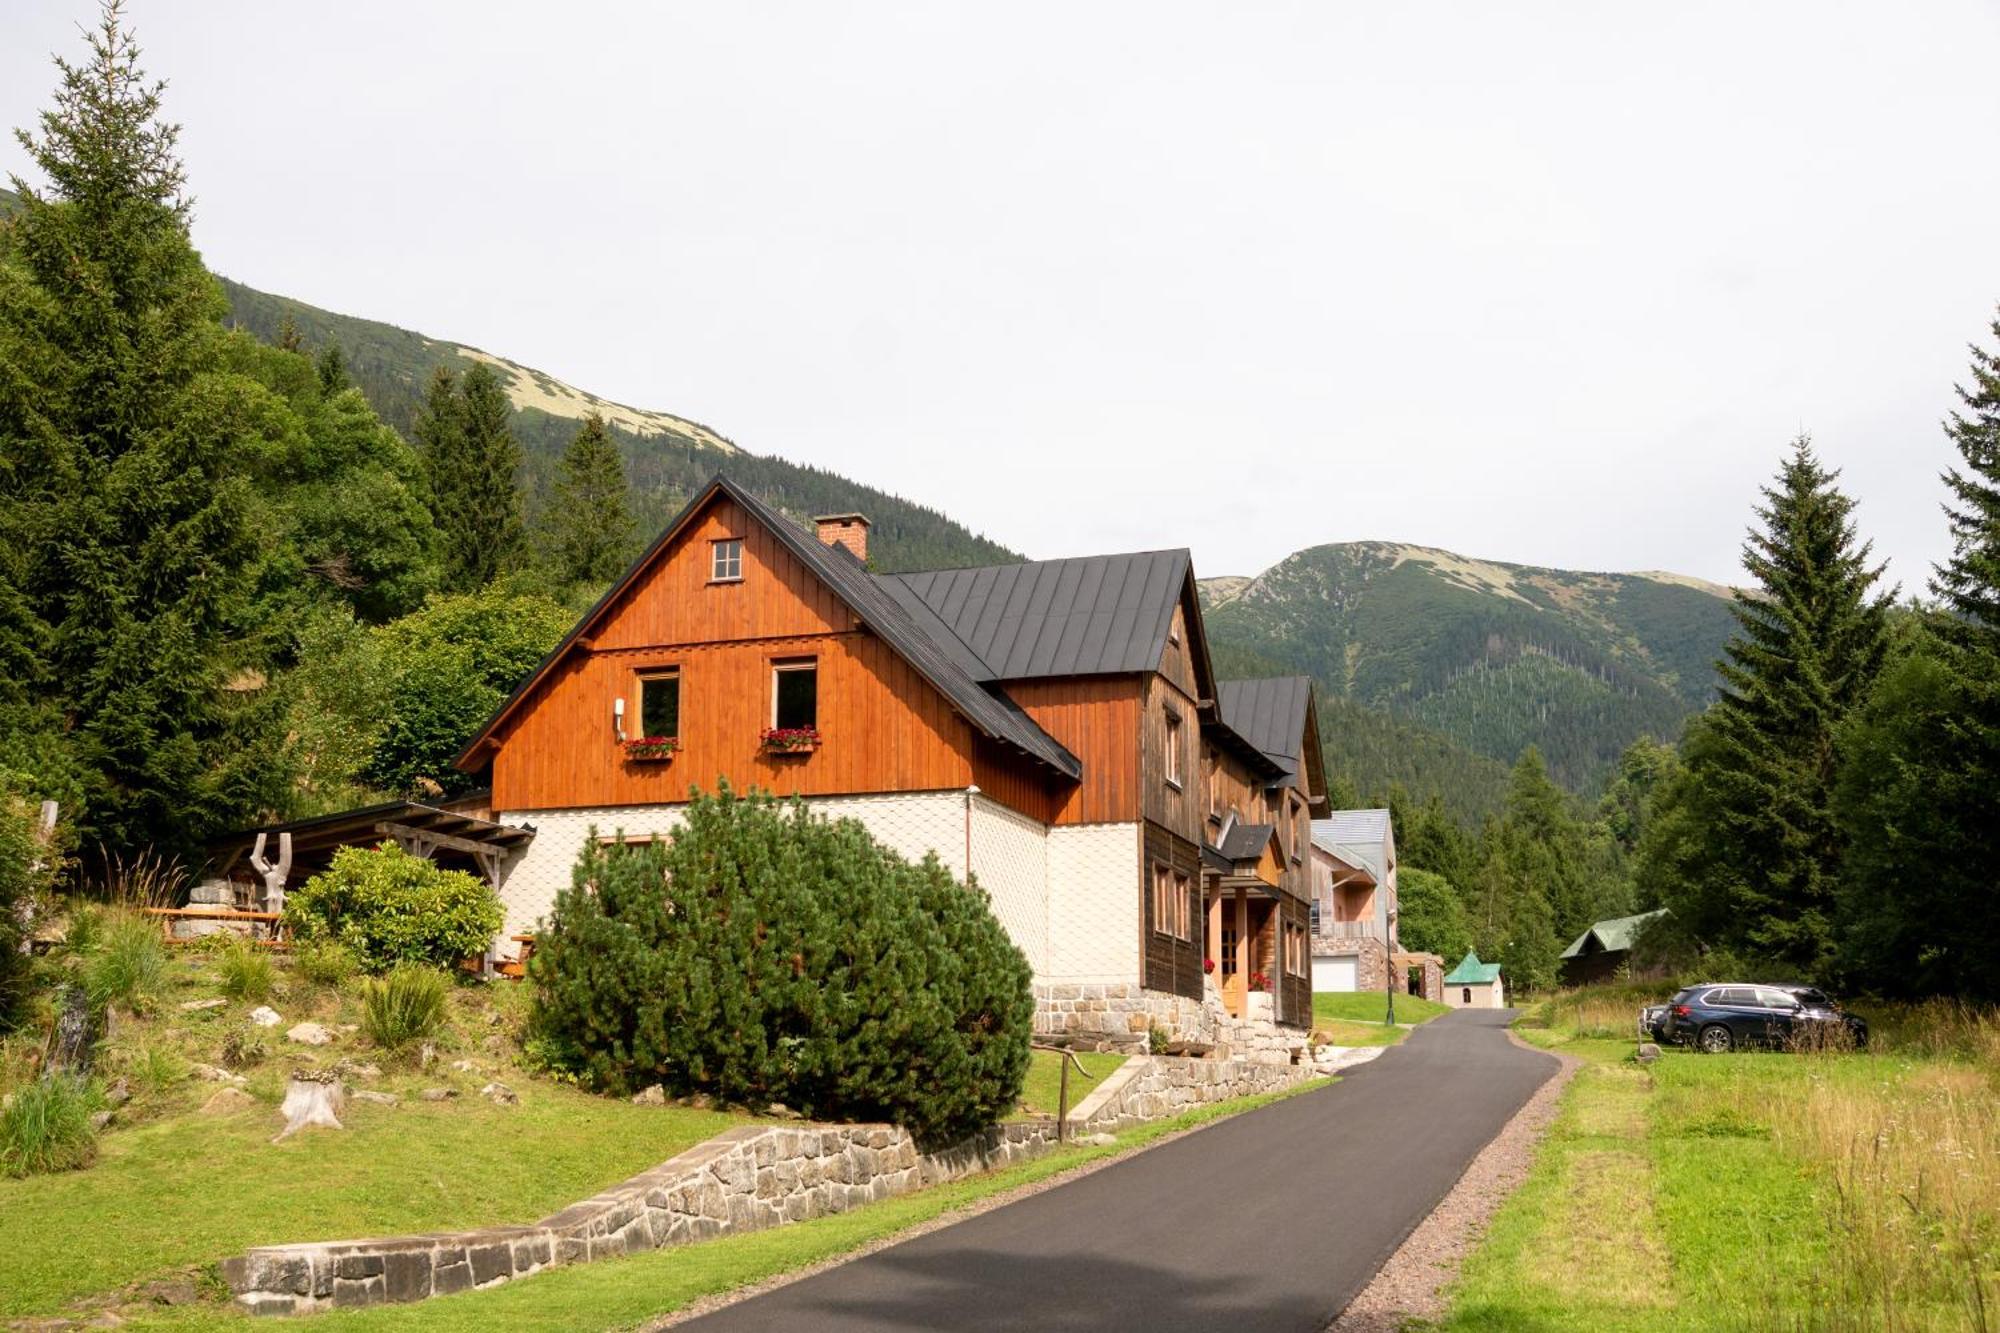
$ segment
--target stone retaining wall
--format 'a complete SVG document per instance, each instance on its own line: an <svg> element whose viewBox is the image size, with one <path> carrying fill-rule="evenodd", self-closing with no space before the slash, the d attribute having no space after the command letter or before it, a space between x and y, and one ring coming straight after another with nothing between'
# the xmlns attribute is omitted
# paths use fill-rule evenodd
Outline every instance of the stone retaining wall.
<svg viewBox="0 0 2000 1333"><path fill-rule="evenodd" d="M1036 1036L1064 1036L1081 1048L1144 1054L1150 1049L1150 1031L1155 1025L1165 1030L1172 1040L1197 1043L1215 1048L1216 1057L1289 1065L1306 1044L1307 1030L1274 1023L1270 995L1263 991L1248 995L1249 1013L1240 1019L1227 1014L1211 978L1200 1000L1129 984L1037 984Z"/></svg>
<svg viewBox="0 0 2000 1333"><path fill-rule="evenodd" d="M290 1314L409 1301L494 1285L544 1269L759 1229L834 1213L1041 1154L1056 1142L1054 1121L1002 1125L946 1150L923 1154L906 1130L884 1125L738 1127L536 1224L452 1233L261 1247L223 1263L223 1274L243 1307L257 1314Z"/></svg>
<svg viewBox="0 0 2000 1333"><path fill-rule="evenodd" d="M1072 1109L1068 1121L1071 1133L1113 1132L1129 1126L1175 1114L1195 1106L1286 1089L1322 1075L1323 1071L1310 1064L1298 1065L1208 1060L1169 1056L1134 1056L1124 1063Z"/></svg>

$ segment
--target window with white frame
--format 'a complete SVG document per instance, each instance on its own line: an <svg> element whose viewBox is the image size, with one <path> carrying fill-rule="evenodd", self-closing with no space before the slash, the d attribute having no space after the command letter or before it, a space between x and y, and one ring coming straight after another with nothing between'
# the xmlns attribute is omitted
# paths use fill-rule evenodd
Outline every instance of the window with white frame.
<svg viewBox="0 0 2000 1333"><path fill-rule="evenodd" d="M1184 727L1180 714L1169 706L1165 711L1164 769L1166 781L1178 789L1182 784L1184 768Z"/></svg>
<svg viewBox="0 0 2000 1333"><path fill-rule="evenodd" d="M812 658L778 661L773 664L773 694L772 729L780 731L812 729L817 727L817 661Z"/></svg>
<svg viewBox="0 0 2000 1333"><path fill-rule="evenodd" d="M743 540L739 538L725 538L711 542L712 557L711 582L732 582L742 580Z"/></svg>

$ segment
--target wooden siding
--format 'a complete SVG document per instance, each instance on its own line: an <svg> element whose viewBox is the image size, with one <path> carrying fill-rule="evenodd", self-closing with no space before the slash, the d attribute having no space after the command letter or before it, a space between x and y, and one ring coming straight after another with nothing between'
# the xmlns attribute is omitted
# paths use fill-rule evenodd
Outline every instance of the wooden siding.
<svg viewBox="0 0 2000 1333"><path fill-rule="evenodd" d="M1285 973L1281 951L1278 955L1279 967L1273 974L1277 984L1275 1000L1276 1017L1279 1022L1309 1027L1312 1022L1312 988L1310 974L1310 916L1307 902L1298 898L1288 897L1280 901L1278 913L1274 914L1280 923L1292 925L1305 934L1306 976L1295 976Z"/></svg>
<svg viewBox="0 0 2000 1333"><path fill-rule="evenodd" d="M724 496L718 498L646 572L499 731L492 767L493 809L530 810L681 802L695 785L711 791L723 779L741 791L757 786L786 796L960 789L976 781L997 800L1042 819L1052 801L1031 762L985 740L918 671L857 623L843 603L768 532ZM627 736L638 735L637 673L671 667L680 671L680 751L664 764L627 761L614 731L613 700L625 699ZM801 657L818 660L818 751L779 757L762 749L760 733L772 724L772 662ZM710 582L711 539L743 538L743 579L728 583Z"/></svg>
<svg viewBox="0 0 2000 1333"><path fill-rule="evenodd" d="M1142 986L1199 1000L1203 993L1204 937L1207 919L1203 909L1199 848L1194 844L1149 821L1144 829L1141 882L1142 908ZM1182 939L1161 931L1162 924L1155 919L1153 880L1155 866L1164 866L1187 877L1189 885L1189 939Z"/></svg>
<svg viewBox="0 0 2000 1333"><path fill-rule="evenodd" d="M1195 841L1202 837L1203 806L1200 724L1193 698L1174 686L1164 675L1147 676L1142 709L1141 787L1143 816L1186 840ZM1167 781L1166 753L1169 712L1180 718L1181 773L1178 785Z"/></svg>
<svg viewBox="0 0 2000 1333"><path fill-rule="evenodd" d="M1052 795L1052 823L1060 825L1111 822L1138 822L1142 813L1139 768L1139 713L1143 687L1138 676L1101 676L1011 682L1005 691L1040 727L1077 756L1083 766L1083 783Z"/></svg>

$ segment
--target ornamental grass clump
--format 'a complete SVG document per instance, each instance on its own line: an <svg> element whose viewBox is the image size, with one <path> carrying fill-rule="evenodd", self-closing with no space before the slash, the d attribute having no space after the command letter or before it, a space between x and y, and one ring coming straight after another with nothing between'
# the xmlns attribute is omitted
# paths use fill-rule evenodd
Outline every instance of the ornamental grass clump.
<svg viewBox="0 0 2000 1333"><path fill-rule="evenodd" d="M250 941L232 934L218 953L217 964L222 993L231 999L256 1003L267 999L273 990L275 978L274 966L268 954Z"/></svg>
<svg viewBox="0 0 2000 1333"><path fill-rule="evenodd" d="M88 944L83 955L82 974L85 987L94 1005L100 1008L116 1005L140 1013L165 983L168 960L158 925L142 915L121 908L104 912L87 931Z"/></svg>
<svg viewBox="0 0 2000 1333"><path fill-rule="evenodd" d="M759 1108L776 1100L812 1118L854 1121L891 1120L931 1143L953 1142L999 1120L1015 1106L1027 1068L1033 1008L1029 969L976 886L958 883L933 857L913 865L877 844L856 820L826 820L766 796L737 797L726 789L690 801L685 825L672 840L620 846L590 841L529 963L534 992L530 1042L542 1057L603 1089L624 1092L651 1085Z"/></svg>
<svg viewBox="0 0 2000 1333"><path fill-rule="evenodd" d="M449 978L433 968L407 964L394 968L386 976L368 981L363 988L362 1028L377 1046L393 1051L433 1035L444 1023L448 1006Z"/></svg>
<svg viewBox="0 0 2000 1333"><path fill-rule="evenodd" d="M338 944L347 950L362 970L378 974L405 962L447 968L484 953L502 924L502 909L486 883L464 871L448 870L387 842L376 848L343 848L335 852L331 866L288 895L283 916L300 945Z"/></svg>
<svg viewBox="0 0 2000 1333"><path fill-rule="evenodd" d="M0 1175L16 1178L78 1168L89 1163L95 1155L96 1137L90 1117L104 1106L102 1096L95 1086L79 1076L60 1074L33 1081L11 1092L0 1112Z"/></svg>

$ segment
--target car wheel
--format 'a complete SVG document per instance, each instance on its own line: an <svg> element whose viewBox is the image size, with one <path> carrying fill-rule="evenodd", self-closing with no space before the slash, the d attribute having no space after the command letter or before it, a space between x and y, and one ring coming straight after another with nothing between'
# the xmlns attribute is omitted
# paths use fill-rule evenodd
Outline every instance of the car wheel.
<svg viewBox="0 0 2000 1333"><path fill-rule="evenodd" d="M1734 1037L1729 1028L1721 1024L1714 1024L1701 1029L1698 1040L1699 1048L1705 1053L1714 1054L1729 1053L1735 1045Z"/></svg>

